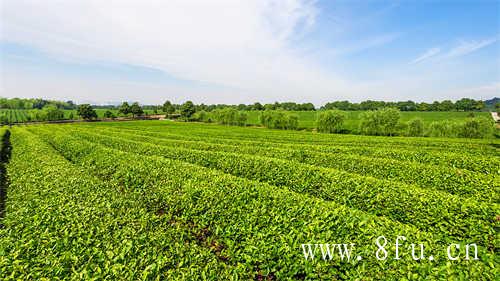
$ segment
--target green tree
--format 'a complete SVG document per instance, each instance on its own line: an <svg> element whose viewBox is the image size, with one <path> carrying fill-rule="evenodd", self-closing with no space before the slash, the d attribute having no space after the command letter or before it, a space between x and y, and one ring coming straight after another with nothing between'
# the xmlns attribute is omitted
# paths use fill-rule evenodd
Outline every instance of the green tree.
<svg viewBox="0 0 500 281"><path fill-rule="evenodd" d="M216 121L217 122L221 124L227 125L231 125L246 126L247 116L246 112L240 111L233 108L224 108L222 109L214 110L213 112L213 116Z"/></svg>
<svg viewBox="0 0 500 281"><path fill-rule="evenodd" d="M408 122L408 135L411 136L417 137L419 136L423 136L424 130L424 122L419 118L414 118Z"/></svg>
<svg viewBox="0 0 500 281"><path fill-rule="evenodd" d="M374 111L369 111L361 113L360 133L368 135L387 135L391 136L396 134L398 122L399 122L400 114L399 110L392 108L384 108Z"/></svg>
<svg viewBox="0 0 500 281"><path fill-rule="evenodd" d="M113 118L115 117L113 113L109 110L106 110L104 114L104 117L107 118Z"/></svg>
<svg viewBox="0 0 500 281"><path fill-rule="evenodd" d="M64 119L64 112L60 109L55 106L56 105L49 105L51 104L44 106L43 110L45 113L47 120L52 121L56 120L60 120Z"/></svg>
<svg viewBox="0 0 500 281"><path fill-rule="evenodd" d="M192 121L205 122L210 123L212 122L211 115L211 114L203 110L201 110L194 113L191 118Z"/></svg>
<svg viewBox="0 0 500 281"><path fill-rule="evenodd" d="M262 111L259 118L262 125L268 128L277 129L294 130L298 128L298 117L296 114L292 114L283 110L266 110Z"/></svg>
<svg viewBox="0 0 500 281"><path fill-rule="evenodd" d="M478 105L478 102L473 99L467 98L462 98L455 103L457 109L461 111L471 111L477 109Z"/></svg>
<svg viewBox="0 0 500 281"><path fill-rule="evenodd" d="M130 107L130 113L132 113L133 117L138 116L144 115L143 114L144 112L140 105L139 106L138 102L134 102Z"/></svg>
<svg viewBox="0 0 500 281"><path fill-rule="evenodd" d="M305 111L315 111L315 106L311 103L304 103L299 105L298 106L298 110Z"/></svg>
<svg viewBox="0 0 500 281"><path fill-rule="evenodd" d="M255 102L252 106L252 110L254 110L259 111L264 109L263 105L260 103L259 102Z"/></svg>
<svg viewBox="0 0 500 281"><path fill-rule="evenodd" d="M499 114L500 116L500 103L496 103L495 107L496 109L497 114Z"/></svg>
<svg viewBox="0 0 500 281"><path fill-rule="evenodd" d="M431 107L431 105L425 102L420 102L422 103L417 104L417 111L430 111Z"/></svg>
<svg viewBox="0 0 500 281"><path fill-rule="evenodd" d="M181 117L185 119L187 121L195 112L195 107L192 101L188 101L181 105L180 110Z"/></svg>
<svg viewBox="0 0 500 281"><path fill-rule="evenodd" d="M129 115L127 114L131 113L129 104L127 103L129 102L124 102L120 105L119 109L119 113L125 115Z"/></svg>
<svg viewBox="0 0 500 281"><path fill-rule="evenodd" d="M338 133L343 131L344 129L343 123L346 118L345 112L338 110L329 110L325 111L319 112L317 119L317 129L319 132L332 133Z"/></svg>
<svg viewBox="0 0 500 281"><path fill-rule="evenodd" d="M472 138L490 138L493 134L495 129L495 125L492 119L483 117L479 117L477 118L473 118L466 120L463 124L461 129L458 134L459 137Z"/></svg>
<svg viewBox="0 0 500 281"><path fill-rule="evenodd" d="M175 112L175 108L170 101L167 100L163 105L162 107L162 111L168 115L173 113Z"/></svg>
<svg viewBox="0 0 500 281"><path fill-rule="evenodd" d="M90 104L82 104L78 106L77 110L77 114L82 118L86 120L90 120L96 118L97 118L97 114Z"/></svg>
<svg viewBox="0 0 500 281"><path fill-rule="evenodd" d="M455 105L452 101L448 100L445 100L441 102L439 110L442 111L453 111L455 109Z"/></svg>
<svg viewBox="0 0 500 281"><path fill-rule="evenodd" d="M243 104L240 104L237 106L237 110L244 111L244 110L248 110L248 109L247 105Z"/></svg>

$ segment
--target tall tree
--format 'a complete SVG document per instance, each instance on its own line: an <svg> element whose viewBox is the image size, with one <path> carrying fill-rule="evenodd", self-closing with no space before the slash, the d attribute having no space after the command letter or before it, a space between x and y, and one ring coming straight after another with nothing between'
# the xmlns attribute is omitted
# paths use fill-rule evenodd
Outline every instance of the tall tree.
<svg viewBox="0 0 500 281"><path fill-rule="evenodd" d="M134 117L136 116L140 116L144 113L142 108L141 107L138 103L139 102L135 102L131 105L130 110L130 114L131 112Z"/></svg>
<svg viewBox="0 0 500 281"><path fill-rule="evenodd" d="M166 113L167 115L170 114L171 114L175 112L175 108L170 101L167 100L163 105L162 107L162 111Z"/></svg>
<svg viewBox="0 0 500 281"><path fill-rule="evenodd" d="M82 104L78 106L77 110L77 114L82 118L86 120L90 120L94 118L97 118L97 114L90 104Z"/></svg>
<svg viewBox="0 0 500 281"><path fill-rule="evenodd" d="M190 118L195 112L195 107L192 101L188 101L183 104L182 104L180 109L181 117L185 118L186 119Z"/></svg>
<svg viewBox="0 0 500 281"><path fill-rule="evenodd" d="M64 119L64 112L60 109L58 108L54 105L49 104L49 105L44 106L43 110L46 115L47 119L47 120L51 121L56 120L60 120Z"/></svg>
<svg viewBox="0 0 500 281"><path fill-rule="evenodd" d="M257 102L255 102L252 107L253 110L255 110L259 111L264 109L263 105L261 103Z"/></svg>
<svg viewBox="0 0 500 281"><path fill-rule="evenodd" d="M124 102L120 105L119 109L119 113L124 114L122 115L126 115L130 113L131 113L129 104L127 103L129 102Z"/></svg>
<svg viewBox="0 0 500 281"><path fill-rule="evenodd" d="M448 100L445 100L441 102L439 111L453 111L455 109L455 105L452 101Z"/></svg>

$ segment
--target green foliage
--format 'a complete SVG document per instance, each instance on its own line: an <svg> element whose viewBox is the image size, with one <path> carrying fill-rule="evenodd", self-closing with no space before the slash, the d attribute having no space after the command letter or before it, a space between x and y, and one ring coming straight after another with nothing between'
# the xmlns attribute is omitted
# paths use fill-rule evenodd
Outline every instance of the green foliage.
<svg viewBox="0 0 500 281"><path fill-rule="evenodd" d="M462 122L454 121L450 121L432 122L429 127L427 135L433 137L450 137L473 138L492 138L495 128L494 122L491 118L481 117L474 117Z"/></svg>
<svg viewBox="0 0 500 281"><path fill-rule="evenodd" d="M13 179L15 192L20 194L11 205L24 211L9 215L6 236L0 236L1 249L7 249L0 258L5 274L17 279L35 278L66 279L87 274L99 279L137 279L138 274L147 279L193 279L198 275L213 276L206 279L260 279L265 275L278 279L357 279L361 280L412 279L445 279L455 275L471 280L492 280L496 274L495 255L498 242L495 218L499 211L497 204L476 199L474 189L496 191L474 182L475 173L466 173L470 190L452 183L464 171L445 168L468 160L482 175L478 180L487 181L486 170L498 170L498 165L488 166L499 159L485 157L495 151L486 141L385 138L304 133L270 130L174 123L168 126L160 122L123 122L61 126L33 126L27 128L50 146L29 138L19 130L15 143L22 145L15 155L18 171ZM433 262L415 262L407 255L400 260L389 259L382 263L373 258L376 247L373 242L380 234L393 241L397 235L405 235L410 242L423 243L438 258ZM333 239L356 244L356 252L366 258L362 262L340 263L305 261L301 255L300 243L328 243ZM479 243L480 261L449 263L444 255L447 246L457 241ZM63 163L46 164L52 147L77 167L68 172L63 169L61 178L49 176ZM395 178L417 179L420 174L427 179L430 187L403 183ZM411 166L430 161L443 164L442 170L428 166ZM53 264L65 263L61 270L47 270L46 260ZM432 176L442 179L447 189L435 190L440 184ZM389 180L376 179L389 175L392 170L396 175ZM364 158L347 158L353 154L371 156ZM398 154L400 161L376 159L390 159ZM104 189L98 180L110 185ZM92 183L83 184L91 176ZM58 205L54 198L62 197ZM92 271L98 265L100 272ZM454 155L447 151L460 151ZM33 143L31 149L25 143ZM65 255L57 255L64 249Z"/></svg>
<svg viewBox="0 0 500 281"><path fill-rule="evenodd" d="M181 105L180 110L181 117L185 119L185 120L189 120L189 119L195 112L196 111L193 102L189 101L188 101Z"/></svg>
<svg viewBox="0 0 500 281"><path fill-rule="evenodd" d="M64 119L64 112L53 105L46 105L43 109L45 115L47 120L49 121L60 120Z"/></svg>
<svg viewBox="0 0 500 281"><path fill-rule="evenodd" d="M89 120L97 118L97 114L95 110L88 104L82 104L78 106L77 110L77 114L82 118L86 120Z"/></svg>
<svg viewBox="0 0 500 281"><path fill-rule="evenodd" d="M104 113L104 118L115 118L115 116L110 110L106 110Z"/></svg>
<svg viewBox="0 0 500 281"><path fill-rule="evenodd" d="M213 115L203 110L200 111L198 111L193 114L190 120L193 121L210 123L214 121L212 116Z"/></svg>
<svg viewBox="0 0 500 281"><path fill-rule="evenodd" d="M65 109L67 110L76 108L76 105L71 101L60 101L40 99L32 99L14 98L8 99L10 98L0 98L0 109L15 109L20 110L43 109L46 105L51 105L56 107L60 109Z"/></svg>
<svg viewBox="0 0 500 281"><path fill-rule="evenodd" d="M338 110L329 110L327 111L322 111L318 113L317 122L317 129L319 132L332 133L339 133L345 130L343 124L346 118L346 113Z"/></svg>
<svg viewBox="0 0 500 281"><path fill-rule="evenodd" d="M334 150L321 150L319 145L313 146L317 149L312 151L309 147L302 145L279 145L275 144L271 147L270 143L247 143L242 141L232 140L225 141L218 139L212 139L206 136L198 139L193 136L181 138L160 132L133 133L123 132L123 130L76 130L71 133L83 139L95 140L101 136L96 136L93 132L106 136L113 136L125 140L130 140L172 147L206 151L213 151L236 152L248 155L256 155L295 161L317 166L337 169L382 179L389 179L428 188L446 191L450 193L472 198L477 198L487 202L498 202L500 197L498 189L500 183L493 182L491 177L473 171L438 165L410 161L394 160L391 154L398 153L400 151L388 150L380 146L376 149L380 154L387 153L389 158L373 158L354 150L341 147ZM494 169L498 161L484 159L477 156L470 160L477 163L483 173ZM423 155L422 151L414 151L416 155ZM448 158L448 162L456 162L456 159ZM485 160L489 162L489 166L485 165ZM189 127L183 130L189 132ZM463 158L463 153L457 157Z"/></svg>
<svg viewBox="0 0 500 281"><path fill-rule="evenodd" d="M162 111L168 115L169 115L175 112L175 108L170 101L167 100L163 105L162 107Z"/></svg>
<svg viewBox="0 0 500 281"><path fill-rule="evenodd" d="M410 120L408 123L408 134L409 136L418 137L423 136L424 132L424 123L421 118L417 118Z"/></svg>
<svg viewBox="0 0 500 281"><path fill-rule="evenodd" d="M495 215L495 211L490 209L487 204L478 202L474 200L462 200L462 198L430 189L422 189L415 186L407 186L397 182L392 182L367 178L344 172L287 161L271 158L230 153L191 150L175 147L161 147L154 145L111 137L105 138L93 136L92 141L114 148L141 155L160 155L167 158L184 161L214 169L220 170L233 175L284 187L297 192L306 193L341 204L347 204L361 210L379 214L403 223L410 223L421 229L429 230L447 237L462 237L472 239L478 243L487 243L487 237L493 237L495 231L489 222L490 218ZM447 209L446 213L438 212L434 206L439 205ZM431 226L426 218L431 218L439 223ZM44 136L50 138L57 135L52 132ZM71 145L70 140L65 140L64 145ZM60 142L64 139L63 135L59 135ZM367 205L366 200L370 200L371 204ZM463 210L467 210L467 214L463 214ZM335 193L335 197L330 196Z"/></svg>
<svg viewBox="0 0 500 281"><path fill-rule="evenodd" d="M392 108L384 108L378 110L365 112L360 116L361 120L360 127L360 133L368 135L378 135L389 136L397 134L397 127L400 116L399 110Z"/></svg>
<svg viewBox="0 0 500 281"><path fill-rule="evenodd" d="M225 109L220 109L212 111L212 115L215 121L220 124L226 125L230 125L245 126L246 124L247 118L247 114L244 112L231 108L223 108Z"/></svg>
<svg viewBox="0 0 500 281"><path fill-rule="evenodd" d="M458 133L458 137L473 138L490 138L493 134L495 129L495 125L493 120L490 118L477 117L479 118L472 118L464 122L461 129Z"/></svg>
<svg viewBox="0 0 500 281"><path fill-rule="evenodd" d="M127 115L131 113L131 109L129 104L127 103L129 102L124 102L120 105L119 109L119 113L123 115Z"/></svg>
<svg viewBox="0 0 500 281"><path fill-rule="evenodd" d="M136 116L140 116L144 114L144 112L142 108L141 107L138 102L134 102L130 107L130 112L134 117Z"/></svg>
<svg viewBox="0 0 500 281"><path fill-rule="evenodd" d="M282 110L266 110L261 112L260 117L260 123L264 126L268 128L275 129L292 130L296 130L298 127L298 116Z"/></svg>
<svg viewBox="0 0 500 281"><path fill-rule="evenodd" d="M0 234L0 280L7 280L148 280L157 278L161 280L195 280L200 273L210 279L229 279L233 272L225 266L207 245L212 241L197 241L202 229L175 216L175 210L162 207L153 188L146 194L140 190L129 189L124 193L123 177L119 175L99 178L78 166L73 165L42 140L20 128L15 128L12 139L15 149L8 167L10 179L9 194ZM105 160L106 156L101 154L100 159ZM246 279L243 271L240 275Z"/></svg>

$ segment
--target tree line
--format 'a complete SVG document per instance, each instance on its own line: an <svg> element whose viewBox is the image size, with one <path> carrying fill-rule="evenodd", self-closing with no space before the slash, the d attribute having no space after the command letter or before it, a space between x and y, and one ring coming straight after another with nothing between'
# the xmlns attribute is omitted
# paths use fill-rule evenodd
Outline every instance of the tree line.
<svg viewBox="0 0 500 281"><path fill-rule="evenodd" d="M469 98L463 98L456 101L446 100L429 103L424 102L404 101L391 102L367 100L357 103L351 102L346 100L329 102L318 108L311 103L279 102L264 104L259 103L231 105L227 104L213 104L207 105L203 103L199 104L193 104L195 111L205 111L210 112L214 110L226 108L233 108L242 111L284 110L289 111L303 111L326 110L336 109L346 111L356 111L375 110L383 108L396 108L401 111L480 111L488 108L488 101L477 100ZM0 98L0 109L42 109L47 106L53 106L57 108L66 110L77 109L78 105L71 101L60 101L40 99L4 98ZM183 104L193 102L189 101L182 104L175 104L167 101L162 105L141 105L142 110L148 109L159 113L160 112L168 113L180 110ZM126 104L129 108L136 103L129 105L127 101L118 106L108 105L93 105L93 108L110 109L116 109L118 110Z"/></svg>
<svg viewBox="0 0 500 281"><path fill-rule="evenodd" d="M495 131L495 125L492 118L480 117L471 117L461 121L454 121L448 120L431 122L426 124L421 118L415 118L406 122L401 120L400 110L396 108L382 108L374 110L366 110L360 114L358 128L353 130L349 129L344 125L348 115L346 111L336 110L322 110L317 113L315 130L322 133L359 134L364 135L387 136L436 137L486 138L492 137ZM180 120L242 126L247 126L247 112L234 108L227 108L217 109L210 112L202 110L196 112L194 104L188 102L180 106L178 113ZM294 130L299 130L299 115L289 111L280 109L260 111L259 119L260 125L271 129Z"/></svg>
<svg viewBox="0 0 500 281"><path fill-rule="evenodd" d="M47 106L53 106L59 109L63 109L67 110L76 109L77 105L71 100L67 101L62 101L39 99L11 98L0 98L0 109L27 109L25 110L34 109L42 109Z"/></svg>
<svg viewBox="0 0 500 281"><path fill-rule="evenodd" d="M428 137L450 137L473 138L488 138L493 136L495 131L495 124L492 118L480 117L472 117L462 121L453 121L449 120L439 121L435 121L425 124L422 119L417 117L407 122L400 121L400 111L395 108L383 108L381 109L366 111L360 114L360 120L358 133L364 135L395 136ZM317 131L327 133L353 133L346 129L344 125L347 115L345 111L335 110L324 110L317 115L316 126Z"/></svg>
<svg viewBox="0 0 500 281"><path fill-rule="evenodd" d="M289 111L304 111L327 110L336 109L346 111L358 111L375 110L383 108L396 108L401 111L479 111L487 109L487 105L485 101L467 98L463 98L454 102L450 100L439 101L435 101L431 103L422 102L406 101L391 102L367 100L359 103L355 103L347 101L339 101L329 102L317 109L312 103L278 102L263 105L258 102L251 104L244 104L234 105L220 104L206 105L204 104L194 105L196 111L205 111L209 112L215 110L223 108L233 108L242 111L284 110ZM162 105L163 112L167 108L171 111L178 110L184 104L172 104L169 100Z"/></svg>

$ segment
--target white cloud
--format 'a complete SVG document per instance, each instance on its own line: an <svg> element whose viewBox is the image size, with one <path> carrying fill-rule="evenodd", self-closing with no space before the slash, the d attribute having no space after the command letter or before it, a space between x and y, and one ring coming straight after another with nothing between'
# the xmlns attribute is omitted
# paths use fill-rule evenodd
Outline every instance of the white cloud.
<svg viewBox="0 0 500 281"><path fill-rule="evenodd" d="M499 39L497 38L488 38L490 39L486 39L478 41L462 41L456 46L451 49L448 53L443 56L446 58L451 58L463 56L478 50L494 43Z"/></svg>
<svg viewBox="0 0 500 281"><path fill-rule="evenodd" d="M388 56L387 64L381 65L379 60L363 60L363 70L369 73L367 80L360 81L358 71L351 74L342 67L342 56L350 55L391 42L403 33L388 30L370 38L357 27L356 42L334 40L326 46L312 38L310 42L301 41L308 32L316 27L319 9L315 0L217 0L209 1L181 0L157 1L153 0L135 1L130 0L42 1L17 0L1 2L0 39L34 47L59 60L76 61L80 63L113 62L149 67L161 70L178 79L196 81L193 85L145 82L113 81L71 76L58 77L53 72L40 77L11 65L0 76L0 94L14 96L34 96L102 102L133 99L146 103L158 103L168 98L180 103L188 98L198 102L212 103L267 102L290 100L300 102L311 101L317 104L333 100L347 99L357 101L370 98L393 99L436 99L461 77L456 72L467 73L471 68L447 69L444 63L438 71L434 65L422 71L409 66L403 61L399 67L391 62L391 53L380 53L379 58ZM454 57L466 54L494 43L496 38L479 41L463 42L447 53L437 48L431 48L412 62L417 63L435 57ZM308 51L297 47L310 46L306 43L312 43ZM329 54L333 58L325 62ZM335 26L326 26L328 31ZM320 50L316 55L313 50Z"/></svg>
<svg viewBox="0 0 500 281"><path fill-rule="evenodd" d="M449 51L441 55L441 49L437 47L431 48L422 54L412 61L411 60L410 64L415 64L420 63L431 58L439 57L440 60L446 59L450 59L460 57L476 51L488 46L498 41L498 38L494 37L478 41L461 41L456 45L449 49Z"/></svg>
<svg viewBox="0 0 500 281"><path fill-rule="evenodd" d="M34 46L60 59L86 61L111 61L156 68L164 71L177 78L211 83L234 89L239 92L257 94L256 100L271 95L277 98L282 96L294 100L306 100L313 84L316 93L326 95L342 86L342 82L330 73L324 72L291 46L290 42L314 25L317 11L314 1L299 0L247 1L222 0L210 1L179 0L165 1L21 1L5 1L2 14L3 30L2 39Z"/></svg>
<svg viewBox="0 0 500 281"><path fill-rule="evenodd" d="M428 59L435 56L440 53L441 49L439 48L433 48L429 49L411 62L410 64L416 64Z"/></svg>

